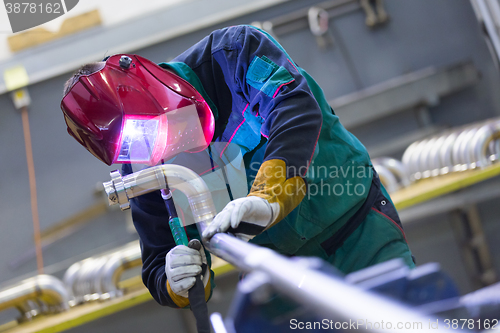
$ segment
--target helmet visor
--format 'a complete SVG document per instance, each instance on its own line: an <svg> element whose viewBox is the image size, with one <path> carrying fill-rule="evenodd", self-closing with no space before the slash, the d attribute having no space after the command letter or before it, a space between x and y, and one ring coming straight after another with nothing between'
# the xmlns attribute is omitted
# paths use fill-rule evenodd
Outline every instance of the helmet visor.
<svg viewBox="0 0 500 333"><path fill-rule="evenodd" d="M117 163L144 163L150 160L153 152L158 134L158 130L160 121L154 118L150 119L137 119L133 117L126 117L121 138L119 153L117 159Z"/></svg>
<svg viewBox="0 0 500 333"><path fill-rule="evenodd" d="M171 110L159 116L133 115L125 115L121 134L115 161L115 163L125 163L146 164L151 166L170 159L180 153L188 151L193 152L199 151L205 149L207 145L202 125L195 105L193 104L175 110Z"/></svg>

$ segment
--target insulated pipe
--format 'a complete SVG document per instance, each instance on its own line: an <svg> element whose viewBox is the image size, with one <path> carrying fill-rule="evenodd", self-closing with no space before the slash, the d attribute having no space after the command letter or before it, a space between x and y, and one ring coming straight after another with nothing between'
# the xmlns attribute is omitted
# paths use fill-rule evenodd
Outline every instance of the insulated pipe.
<svg viewBox="0 0 500 333"><path fill-rule="evenodd" d="M441 167L440 174L447 174L453 170L453 160L452 158L453 146L455 142L458 135L457 132L451 132L445 139L439 151L439 158Z"/></svg>
<svg viewBox="0 0 500 333"><path fill-rule="evenodd" d="M484 125L477 131L471 141L467 156L468 160L471 165L471 168L484 167L490 164L490 160L487 156L488 147L493 138L492 137L493 133L489 125ZM484 153L482 153L482 146L486 146L484 148Z"/></svg>
<svg viewBox="0 0 500 333"><path fill-rule="evenodd" d="M445 142L447 135L441 135L436 141L434 145L431 148L428 157L428 167L431 173L431 177L433 177L438 176L442 167L443 167L440 162L440 152L441 148Z"/></svg>
<svg viewBox="0 0 500 333"><path fill-rule="evenodd" d="M97 298L101 299L103 294L106 292L102 289L102 285L101 281L103 273L107 264L111 258L113 256L111 255L105 255L101 257L100 256L100 261L98 265L96 265L92 273L89 277L91 284L91 293L96 295L96 299Z"/></svg>
<svg viewBox="0 0 500 333"><path fill-rule="evenodd" d="M380 322L381 318L386 322L398 322L421 323L425 325L436 318L427 317L403 304L362 289L358 286L349 284L339 277L334 277L307 267L297 268L297 263L267 248L260 247L240 240L228 234L218 233L213 236L206 246L212 253L247 272L260 272L266 275L274 288L301 304L306 304L326 318L333 320L356 321L360 319L370 323ZM369 330L380 332L395 332L381 324L377 329L375 325ZM408 332L421 332L422 328L409 328ZM449 332L441 327L436 329L436 332ZM361 330L369 327L360 326Z"/></svg>
<svg viewBox="0 0 500 333"><path fill-rule="evenodd" d="M68 291L72 297L70 304L75 305L90 300L89 297L85 297L89 292L89 281L90 272L93 268L96 263L96 258L92 257L75 263L67 269L63 278L63 282L64 282Z"/></svg>
<svg viewBox="0 0 500 333"><path fill-rule="evenodd" d="M13 286L0 291L0 311L13 307L15 307L23 311L27 309L28 301L37 301L46 305L49 312L61 312L69 309L70 296L65 287L62 281L53 276L47 275L37 275L37 276L24 280Z"/></svg>
<svg viewBox="0 0 500 333"><path fill-rule="evenodd" d="M488 155L488 150L491 143L500 140L500 121L495 121L497 122L490 123L483 126L477 131L475 136L472 138L468 158L474 162L474 167L485 167L491 164L492 161Z"/></svg>
<svg viewBox="0 0 500 333"><path fill-rule="evenodd" d="M379 176L380 180L388 192L391 193L397 191L400 187L396 178L392 172L382 164L377 164L373 161L373 166L375 170Z"/></svg>
<svg viewBox="0 0 500 333"><path fill-rule="evenodd" d="M419 143L419 141L412 143L405 151L402 158L402 162L406 169L408 173L408 178L412 176L414 172L412 169L411 164L412 155L416 148Z"/></svg>
<svg viewBox="0 0 500 333"><path fill-rule="evenodd" d="M403 163L397 159L385 157L386 158L378 158L373 160L373 164L379 164L383 166L389 170L397 179L397 183L404 187L410 185L410 183L407 169Z"/></svg>
<svg viewBox="0 0 500 333"><path fill-rule="evenodd" d="M412 183L411 182L408 176L408 172L406 168L402 162L396 159L392 158L385 158L387 159L383 159L383 165L387 167L392 173L396 175L399 180L400 184L404 187L408 186Z"/></svg>
<svg viewBox="0 0 500 333"><path fill-rule="evenodd" d="M469 151L473 151L474 149L473 139L479 128L480 127L474 126L476 127L471 128L464 137L461 144L459 151L459 159L461 164L461 168L462 170L466 170L472 167L473 168L474 167L470 165L472 161L469 161Z"/></svg>
<svg viewBox="0 0 500 333"><path fill-rule="evenodd" d="M82 262L82 265L80 269L76 280L74 286L74 291L76 299L78 303L90 300L88 297L84 297L88 294L89 287L88 286L89 282L88 281L89 274L95 264L95 258L88 258Z"/></svg>
<svg viewBox="0 0 500 333"><path fill-rule="evenodd" d="M22 313L22 316L18 318L18 323L29 321L43 312L43 307L47 307L42 304L36 304L38 303L31 300L27 300L27 301L21 304L15 306L20 313ZM42 305L44 306L39 306Z"/></svg>
<svg viewBox="0 0 500 333"><path fill-rule="evenodd" d="M99 288L102 292L101 299L113 298L122 295L122 291L118 287L121 276L124 271L130 268L139 266L142 264L141 255L141 248L137 243L136 245L128 248L113 255L111 255L96 278L96 283L99 282Z"/></svg>
<svg viewBox="0 0 500 333"><path fill-rule="evenodd" d="M103 183L108 199L110 205L119 204L122 211L130 207L129 200L135 197L154 191L166 188L166 183L172 189L177 189L182 192L187 196L195 222L201 235L205 227L205 223L200 222L210 223L215 216L216 212L209 189L201 177L191 170L182 166L169 164L167 165L161 165L145 169L122 177L118 170L111 172L112 181Z"/></svg>
<svg viewBox="0 0 500 333"><path fill-rule="evenodd" d="M420 141L416 147L415 148L413 153L412 154L410 162L410 169L412 173L413 177L413 178L417 180L422 178L422 172L420 169L420 158L422 154L422 152L425 148L429 140L425 138L425 140Z"/></svg>
<svg viewBox="0 0 500 333"><path fill-rule="evenodd" d="M471 130L469 127L460 132L457 137L455 142L453 143L452 154L453 167L452 171L461 171L463 170L462 165L463 164L461 159L462 155L462 144L464 140L468 135Z"/></svg>
<svg viewBox="0 0 500 333"><path fill-rule="evenodd" d="M437 140L438 139L434 137L429 139L424 147L423 147L421 152L419 156L418 167L422 175L422 178L429 178L431 175L431 169L429 165L430 164L429 159L430 154L433 146L435 146Z"/></svg>
<svg viewBox="0 0 500 333"><path fill-rule="evenodd" d="M118 285L122 272L130 268L140 266L142 262L140 245L135 241L116 251L97 257L92 257L76 263L69 267L64 276L63 280L72 299L69 303L73 305L80 303L97 300L102 300L122 295Z"/></svg>
<svg viewBox="0 0 500 333"><path fill-rule="evenodd" d="M489 149L491 153L492 162L500 159L500 138L490 142Z"/></svg>
<svg viewBox="0 0 500 333"><path fill-rule="evenodd" d="M84 289L82 291L83 297L85 301L91 301L98 300L102 294L99 281L96 281L96 277L98 277L103 268L106 264L109 256L101 256L92 261L84 277L85 281L83 285Z"/></svg>
<svg viewBox="0 0 500 333"><path fill-rule="evenodd" d="M67 269L63 277L63 281L65 285L69 295L72 300L69 302L73 305L77 304L75 292L75 281L76 281L78 277L79 271L82 265L82 262L76 262Z"/></svg>

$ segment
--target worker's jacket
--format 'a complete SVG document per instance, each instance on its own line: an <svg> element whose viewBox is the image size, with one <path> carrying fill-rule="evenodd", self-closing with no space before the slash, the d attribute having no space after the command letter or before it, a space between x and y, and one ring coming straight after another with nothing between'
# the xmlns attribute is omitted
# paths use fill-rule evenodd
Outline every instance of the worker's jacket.
<svg viewBox="0 0 500 333"><path fill-rule="evenodd" d="M401 258L410 266L414 265L399 218L389 197L374 174L368 153L363 145L342 126L317 83L289 57L283 48L269 34L250 26L234 26L214 32L169 63L159 64L164 68L172 70L193 85L203 96L211 108L216 120L214 140L216 144L210 153L217 165L227 158L227 148L231 145L239 147L245 165L250 195L255 195L280 204L281 214L272 226L255 237L250 242L268 247L288 256L315 256L328 261L342 272L347 273L393 258ZM189 301L172 294L168 287L164 270L166 254L175 244L166 221L168 217L159 192L133 199L132 206L134 222L141 239L143 254L143 281L159 304L185 307ZM186 229L191 237L200 237L192 226ZM213 277L206 290L207 298L213 285ZM130 166L125 166L125 172L130 172Z"/></svg>

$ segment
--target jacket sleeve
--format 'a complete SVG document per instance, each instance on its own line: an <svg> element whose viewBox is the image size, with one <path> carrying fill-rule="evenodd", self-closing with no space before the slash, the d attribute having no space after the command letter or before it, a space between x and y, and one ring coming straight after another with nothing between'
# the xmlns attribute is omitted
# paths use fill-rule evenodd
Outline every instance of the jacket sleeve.
<svg viewBox="0 0 500 333"><path fill-rule="evenodd" d="M142 258L143 263L142 274L143 283L148 289L155 300L161 305L178 308L182 308L189 305L189 299L177 295L170 290L166 276L165 269L165 258L167 253L176 245L168 223L169 216L167 212L159 191L156 191L131 199L132 218L140 239ZM210 280L205 289L205 296L208 301L213 287L213 272L209 271L211 275ZM188 236L199 238L195 225L186 227ZM123 165L123 174L128 174L132 173L132 169L130 165ZM211 262L209 252L205 250L209 268Z"/></svg>
<svg viewBox="0 0 500 333"><path fill-rule="evenodd" d="M249 103L248 109L255 115L263 119L261 134L268 139L264 160L258 171L249 195L258 196L280 205L280 213L274 223L278 222L291 212L306 196L306 184L305 177L316 147L322 124L322 115L321 110L309 87L305 78L284 50L271 36L257 29L246 27L239 38L241 49L237 59L235 77L241 88L242 93Z"/></svg>
<svg viewBox="0 0 500 333"><path fill-rule="evenodd" d="M200 68L211 62L212 69L205 67L204 71L199 70L197 74L202 77L204 72L220 70L226 83L223 87L216 81L219 92L229 88L233 102L229 122L234 121L239 124L232 134L224 131L225 140L233 140L238 136L236 132L243 132L250 128L268 139L263 162L258 171L249 195L262 197L272 203L276 202L280 204L280 215L274 222L281 220L299 204L306 194L305 176L317 144L322 123L322 115L321 110L309 87L306 79L281 46L266 33L251 26L237 26L217 31L196 45L178 59L189 64L193 68ZM239 109L235 105L247 105Z"/></svg>
<svg viewBox="0 0 500 333"><path fill-rule="evenodd" d="M321 109L309 88L307 81L282 47L266 33L255 28L245 27L237 40L241 47L236 64L235 79L249 105L248 110L255 115L264 119L260 133L268 139L264 161L275 159L283 160L287 164L288 170L287 177L298 176L304 177L311 160L320 132L322 121Z"/></svg>

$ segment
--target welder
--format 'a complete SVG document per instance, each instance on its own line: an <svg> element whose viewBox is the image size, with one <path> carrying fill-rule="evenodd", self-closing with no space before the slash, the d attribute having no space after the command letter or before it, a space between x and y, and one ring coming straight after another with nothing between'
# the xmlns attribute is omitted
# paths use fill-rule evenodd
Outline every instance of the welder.
<svg viewBox="0 0 500 333"><path fill-rule="evenodd" d="M85 65L66 84L61 105L69 133L95 156L106 164L123 163L124 173L132 173L131 164L140 163L150 166L167 162L182 152L208 154L214 165L220 165L230 145L238 147L247 171L248 195L232 199L218 215L201 236L193 226L186 227L188 237L210 239L216 232L230 232L253 243L273 249L287 256L314 256L326 260L345 274L394 258L401 258L411 268L414 264L398 215L390 198L373 169L366 148L342 126L317 83L304 71L268 33L251 26L234 26L215 31L170 62L157 64L137 55L114 55L101 62ZM154 298L162 305L185 307L189 304L187 293L203 263L211 264L208 252L194 250L182 245L176 246L165 218L167 214L159 191L132 199L133 220L141 241L143 261L143 280ZM203 276L207 300L214 285L212 276L208 273Z"/></svg>

